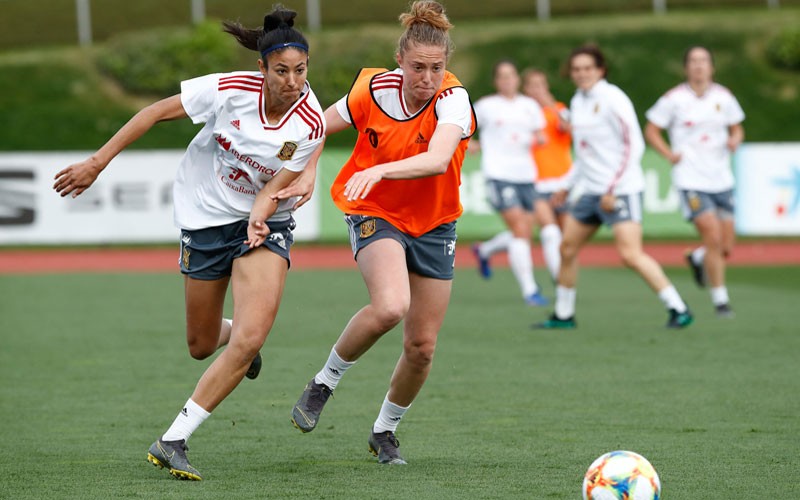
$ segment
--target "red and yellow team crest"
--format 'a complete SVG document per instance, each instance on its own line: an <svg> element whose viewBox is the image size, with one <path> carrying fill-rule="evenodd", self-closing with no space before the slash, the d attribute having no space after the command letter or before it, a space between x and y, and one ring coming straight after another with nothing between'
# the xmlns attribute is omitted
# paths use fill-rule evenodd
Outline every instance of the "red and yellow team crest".
<svg viewBox="0 0 800 500"><path fill-rule="evenodd" d="M693 212L697 212L701 207L701 201L700 197L696 194L693 193L688 196L688 200L690 208Z"/></svg>
<svg viewBox="0 0 800 500"><path fill-rule="evenodd" d="M376 219L372 218L374 219L369 219L365 221L360 224L360 238L362 239L367 238L373 235L376 231Z"/></svg>
<svg viewBox="0 0 800 500"><path fill-rule="evenodd" d="M283 161L287 161L291 160L294 154L298 147L297 143L289 141L285 141L277 155L276 154L277 158Z"/></svg>

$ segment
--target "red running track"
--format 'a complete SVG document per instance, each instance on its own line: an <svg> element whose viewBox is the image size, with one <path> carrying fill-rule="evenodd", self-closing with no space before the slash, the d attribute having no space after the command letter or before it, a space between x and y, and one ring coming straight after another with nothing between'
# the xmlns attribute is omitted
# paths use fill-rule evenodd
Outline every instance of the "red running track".
<svg viewBox="0 0 800 500"><path fill-rule="evenodd" d="M107 272L179 272L178 261L178 248L173 249L156 248L126 249L107 248L101 249L62 249L0 250L0 274ZM746 241L737 244L729 261L730 265L800 265L800 241ZM349 247L339 246L297 245L292 250L293 269L329 269L356 268ZM697 243L686 242L646 243L645 250L664 266L684 265L684 251ZM605 267L621 266L620 258L612 244L597 243L588 245L581 253L580 260L582 266ZM469 247L461 244L456 251L456 266L461 268L474 266L475 262ZM493 258L493 266L507 266L507 258L504 253ZM544 262L539 245L533 249L534 261L539 266Z"/></svg>

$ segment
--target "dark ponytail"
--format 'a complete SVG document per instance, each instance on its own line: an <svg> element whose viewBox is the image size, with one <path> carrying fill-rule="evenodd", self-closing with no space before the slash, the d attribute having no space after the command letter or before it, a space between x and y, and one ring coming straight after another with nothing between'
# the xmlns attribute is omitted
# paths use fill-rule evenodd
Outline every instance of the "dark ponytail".
<svg viewBox="0 0 800 500"><path fill-rule="evenodd" d="M267 55L272 52L292 47L308 53L308 43L305 37L299 31L294 28L294 20L297 14L295 11L288 10L279 4L273 7L273 11L265 16L263 28L251 29L243 27L239 22L223 21L223 31L233 35L240 44L246 48L261 53L265 65Z"/></svg>

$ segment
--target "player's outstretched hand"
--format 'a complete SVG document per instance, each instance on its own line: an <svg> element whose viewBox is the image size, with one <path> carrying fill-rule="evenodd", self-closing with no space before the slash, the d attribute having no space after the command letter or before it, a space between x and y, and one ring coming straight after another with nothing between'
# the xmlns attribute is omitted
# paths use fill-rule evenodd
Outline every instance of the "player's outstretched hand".
<svg viewBox="0 0 800 500"><path fill-rule="evenodd" d="M616 196L612 194L607 193L602 196L600 200L600 208L608 213L614 212L616 208Z"/></svg>
<svg viewBox="0 0 800 500"><path fill-rule="evenodd" d="M358 199L365 199L375 184L382 180L382 176L376 168L372 167L355 173L346 183L344 193L348 201L352 201Z"/></svg>
<svg viewBox="0 0 800 500"><path fill-rule="evenodd" d="M566 203L567 197L569 192L565 189L561 189L553 193L553 194L550 200L550 203L553 208L557 208L560 207Z"/></svg>
<svg viewBox="0 0 800 500"><path fill-rule="evenodd" d="M682 153L670 152L667 158L670 163L674 166L680 162L682 158Z"/></svg>
<svg viewBox="0 0 800 500"><path fill-rule="evenodd" d="M55 176L54 190L63 197L71 194L73 198L77 197L92 185L102 170L103 166L94 158L90 158L81 162L72 165L58 172Z"/></svg>
<svg viewBox="0 0 800 500"><path fill-rule="evenodd" d="M299 196L299 200L294 204L294 208L297 209L306 203L312 196L314 189L314 180L313 176L300 175L287 186L274 194L271 197L273 201L277 202L294 197Z"/></svg>
<svg viewBox="0 0 800 500"><path fill-rule="evenodd" d="M262 221L254 220L250 220L247 227L248 239L243 243L248 245L251 248L259 247L266 239L266 238L270 233L269 227Z"/></svg>

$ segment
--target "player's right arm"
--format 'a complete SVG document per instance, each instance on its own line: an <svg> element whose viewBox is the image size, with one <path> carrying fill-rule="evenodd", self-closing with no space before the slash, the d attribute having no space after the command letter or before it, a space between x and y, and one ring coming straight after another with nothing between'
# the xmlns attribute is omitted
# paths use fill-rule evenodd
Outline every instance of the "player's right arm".
<svg viewBox="0 0 800 500"><path fill-rule="evenodd" d="M677 164L681 159L680 153L676 153L664 138L663 131L670 127L670 123L674 123L676 110L669 92L658 99L656 103L645 113L647 122L644 133L645 140L663 157L673 165Z"/></svg>
<svg viewBox="0 0 800 500"><path fill-rule="evenodd" d="M318 161L323 149L324 140L312 155L302 175L286 187L278 191L273 196L273 200L278 201L297 196L301 197L299 201L295 204L295 208L298 208L307 202L310 198L313 191L316 175ZM324 113L326 125L326 136L339 132L351 126L351 124L342 117L341 113L337 108L337 103L328 107Z"/></svg>
<svg viewBox="0 0 800 500"><path fill-rule="evenodd" d="M645 128L644 136L647 141L660 155L666 159L673 165L679 162L681 158L680 154L673 152L671 148L664 138L663 135L663 130L652 122L648 121Z"/></svg>
<svg viewBox="0 0 800 500"><path fill-rule="evenodd" d="M72 194L73 199L79 195L91 186L103 169L124 149L143 135L158 122L183 118L188 116L182 104L180 93L156 102L144 108L134 115L111 139L89 158L81 162L69 166L56 174L53 188L63 197Z"/></svg>

